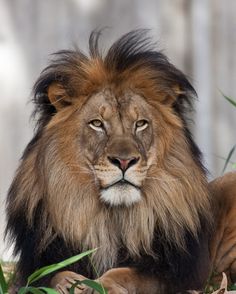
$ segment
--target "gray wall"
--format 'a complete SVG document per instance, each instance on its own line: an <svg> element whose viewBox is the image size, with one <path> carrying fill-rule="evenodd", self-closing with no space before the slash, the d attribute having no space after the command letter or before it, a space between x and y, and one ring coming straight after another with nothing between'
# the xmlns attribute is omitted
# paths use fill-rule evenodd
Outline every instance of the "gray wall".
<svg viewBox="0 0 236 294"><path fill-rule="evenodd" d="M236 98L236 60L235 56L236 48L236 0L230 0L191 0L90 0L0 0L0 172L0 257L6 259L10 256L4 248L2 232L4 225L4 199L23 149L32 135L33 122L29 120L32 106L29 102L33 83L47 62L49 54L63 48L71 48L75 42L86 52L89 32L94 28L108 26L109 28L104 33L104 46L109 44L123 33L136 28L152 28L152 34L157 41L159 48L164 50L174 64L186 73L198 91L200 101L196 104L195 123L193 130L195 137L203 152L212 177L219 176L225 161L219 157L226 157L230 149L236 142L236 111L222 97L219 90L230 96Z"/></svg>

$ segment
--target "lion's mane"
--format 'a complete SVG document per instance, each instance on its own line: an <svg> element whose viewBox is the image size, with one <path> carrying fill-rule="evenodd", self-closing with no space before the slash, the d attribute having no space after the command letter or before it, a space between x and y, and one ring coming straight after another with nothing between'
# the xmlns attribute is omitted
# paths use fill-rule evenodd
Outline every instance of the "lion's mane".
<svg viewBox="0 0 236 294"><path fill-rule="evenodd" d="M37 267L54 262L83 250L100 247L93 258L96 268L101 272L118 265L131 264L141 264L149 270L150 260L155 260L159 267L150 270L163 273L172 271L172 275L183 275L183 267L188 266L191 273L198 270L191 267L199 256L199 244L207 239L208 232L205 223L210 221L210 204L204 167L201 162L201 153L192 139L188 126L188 120L185 114L190 112L196 93L184 75L172 65L162 53L155 51L145 31L139 30L127 34L113 44L104 58L98 46L99 33L93 33L90 38L90 58L78 50L59 52L43 72L36 83L34 90L35 113L38 120L35 135L27 147L9 192L7 203L7 232L11 240L15 242L15 253L20 255L18 268L22 280ZM150 168L146 182L142 201L130 207L108 207L99 201L98 190L91 174L83 173L84 163L83 158L76 156L75 148L72 139L76 134L76 130L67 112L67 107L74 99L78 99L81 108L92 93L102 90L107 84L122 90L128 88L142 96L156 109L156 116L166 122L159 125L161 146L154 165ZM57 109L48 99L48 88L55 83L59 83L66 92L60 96L62 107L60 119L53 119ZM90 266L83 264L75 270L90 275L92 271ZM172 270L183 258L185 263ZM187 258L190 249L195 257Z"/></svg>

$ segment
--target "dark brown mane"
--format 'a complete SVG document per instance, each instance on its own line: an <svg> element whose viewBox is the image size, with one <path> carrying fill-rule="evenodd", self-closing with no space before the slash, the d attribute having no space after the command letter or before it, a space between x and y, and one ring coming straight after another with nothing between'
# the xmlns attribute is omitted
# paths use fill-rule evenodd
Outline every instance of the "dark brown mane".
<svg viewBox="0 0 236 294"><path fill-rule="evenodd" d="M102 55L99 45L99 41L101 36L101 31L95 31L91 33L89 41L89 49L90 57L87 56L78 49L72 50L63 50L54 54L54 57L49 66L44 69L34 87L34 97L33 101L35 105L34 116L36 116L38 121L35 138L32 143L39 137L42 127L46 125L56 111L55 107L49 102L47 92L48 86L54 82L58 82L63 85L68 95L72 97L76 94L78 96L82 94L84 80L89 80L89 77L83 69L84 65L89 63L96 59L102 60L103 66L107 71L112 73L115 79L124 72L146 68L150 69L154 74L152 78L156 83L161 83L164 90L170 89L174 85L179 85L179 93L177 98L173 104L173 108L176 113L181 119L185 128L186 136L189 142L193 154L199 165L201 165L201 156L200 152L195 144L187 127L188 119L185 114L191 114L193 102L197 95L195 91L184 74L173 66L162 52L156 51L151 39L147 34L149 30L136 30L126 34L116 41L107 52L105 56ZM75 83L75 76L79 77ZM77 87L74 87L76 83Z"/></svg>
<svg viewBox="0 0 236 294"><path fill-rule="evenodd" d="M89 46L90 56L88 57L78 49L72 50L66 50L60 51L54 54L54 58L49 66L42 72L40 77L34 87L34 94L35 112L38 116L39 122L39 126L46 124L50 118L52 114L56 112L56 108L49 103L47 95L47 87L53 82L58 82L63 84L66 89L70 89L69 95L74 95L70 86L71 81L75 72L83 78L87 78L86 73L82 71L81 64L88 63L92 59L102 58L105 67L108 71L112 71L116 75L133 68L148 67L153 71L158 73L156 78L159 79L161 74L162 80L167 90L174 84L179 84L182 94L178 98L173 106L176 112L184 119L185 112L189 113L192 109L192 103L196 93L184 74L177 69L170 63L165 55L155 50L150 38L147 35L147 30L138 30L127 33L114 43L108 51L105 57L101 54L99 47L99 39L102 32L94 32L90 35ZM80 91L79 88L74 91Z"/></svg>

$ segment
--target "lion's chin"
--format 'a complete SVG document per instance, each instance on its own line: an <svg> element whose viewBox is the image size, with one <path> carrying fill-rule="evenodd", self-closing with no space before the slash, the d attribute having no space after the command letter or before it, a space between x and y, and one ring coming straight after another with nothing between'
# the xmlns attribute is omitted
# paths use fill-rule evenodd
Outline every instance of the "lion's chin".
<svg viewBox="0 0 236 294"><path fill-rule="evenodd" d="M101 196L100 197L102 201L112 206L124 205L129 206L140 201L141 199L141 193L140 189L128 184L122 185L117 184L115 185L110 187L102 190L101 192Z"/></svg>

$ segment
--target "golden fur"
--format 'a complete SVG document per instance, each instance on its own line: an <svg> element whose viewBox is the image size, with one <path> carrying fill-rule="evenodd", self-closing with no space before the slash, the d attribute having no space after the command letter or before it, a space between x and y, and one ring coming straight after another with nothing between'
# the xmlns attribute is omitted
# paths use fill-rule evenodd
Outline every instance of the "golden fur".
<svg viewBox="0 0 236 294"><path fill-rule="evenodd" d="M83 250L100 247L94 258L96 267L102 271L113 266L117 255L117 245L120 237L130 251L131 255L138 255L141 249L151 254L151 245L155 227L159 226L170 240L175 242L178 247L184 247L183 232L187 229L196 235L200 222L198 212L209 215L210 207L206 180L202 172L193 160L189 150L179 117L175 115L169 104L162 104L161 91L149 81L152 73L149 69L141 68L147 73L146 78L136 69L132 69L120 77L106 71L101 60L93 59L86 63L82 64L84 73L91 77L88 81L79 76L75 76L75 85L80 85L80 92L74 97L72 106L58 111L47 126L34 151L23 163L20 169L22 185L17 197L12 205L17 210L27 203L27 216L30 224L36 207L41 200L45 208L42 218L45 222L45 236L41 243L42 249L53 237L53 228L67 240L76 246L83 244ZM148 156L147 161L152 157L152 164L148 170L143 191L143 200L133 207L117 207L111 211L99 201L99 193L94 176L82 158L76 155L74 140L78 131L77 127L85 117L77 118L76 113L85 103L89 104L89 100L83 96L90 97L95 93L101 92L104 87L110 85L111 95L126 95L131 91L146 98L147 103L155 106L150 108L155 119L153 123L154 131L159 138L158 144L151 146ZM54 100L54 94L63 90L54 85L49 88L51 100L56 105L61 102ZM68 99L64 90L62 99ZM49 193L43 193L46 184ZM120 81L118 86L114 85L118 79ZM110 222L108 227L106 221L109 217ZM84 147L76 145L79 150ZM26 193L26 189L32 193ZM28 194L28 198L22 197ZM83 98L78 99L82 94ZM127 76L132 76L131 80Z"/></svg>
<svg viewBox="0 0 236 294"><path fill-rule="evenodd" d="M130 286L141 280L149 281L137 271L130 269L132 262L141 261L141 271L147 272L144 257L152 266L152 274L150 278L150 293L157 293L157 279L163 288L159 293L165 293L167 284L170 294L194 287L202 287L209 272L209 232L220 218L233 219L234 207L219 205L222 194L227 194L230 203L235 203L233 192L235 180L226 184L222 191L218 182L208 185L205 171L201 163L200 152L191 137L184 112L188 110L195 92L184 75L180 72L160 53L146 50L146 39L139 41L135 32L123 37L111 47L104 59L97 47L97 40L92 40L90 46L90 58L78 51L61 52L56 60L43 72L35 86L35 95L36 111L39 116L37 132L27 148L9 193L7 206L8 220L8 232L16 244L16 251L21 253L19 269L23 278L32 269L43 265L50 260L57 260L61 256L60 246L64 246L61 251L75 252L95 248L99 248L92 258L95 268L107 280L108 276L124 277L123 287L130 276ZM225 257L220 248L227 251L229 244L222 241L224 223L219 221L217 232L222 232L221 236L211 239L211 264L220 271L226 269L221 260ZM32 267L28 266L27 257L30 250L39 257ZM234 247L225 260L235 267ZM120 160L129 159L129 169L121 171ZM124 253L123 259L128 261L125 267L119 259L123 249ZM234 241L234 221L232 221L232 234L227 235ZM126 184L119 186L121 172ZM176 283L171 289L168 284L174 279ZM124 269L111 269L115 267L124 267ZM142 126L138 130L137 121ZM155 277L163 273L163 278ZM193 268L190 274L188 267Z"/></svg>

